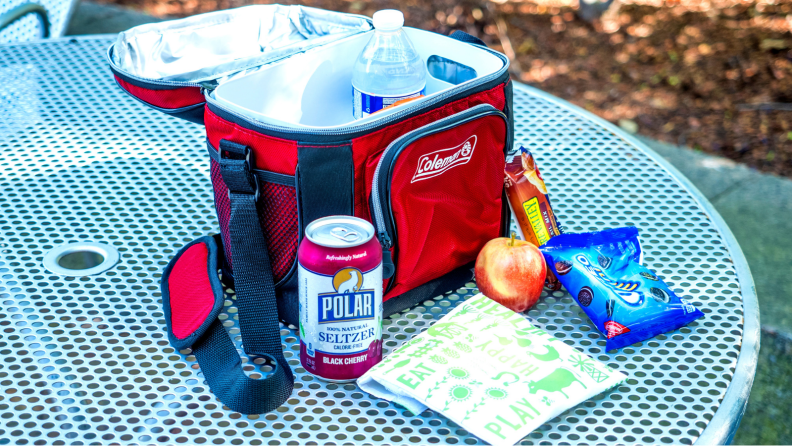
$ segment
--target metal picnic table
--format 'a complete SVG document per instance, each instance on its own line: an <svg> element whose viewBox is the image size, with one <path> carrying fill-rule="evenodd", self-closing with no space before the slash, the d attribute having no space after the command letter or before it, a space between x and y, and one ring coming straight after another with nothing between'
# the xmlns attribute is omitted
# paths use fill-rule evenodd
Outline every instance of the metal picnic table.
<svg viewBox="0 0 792 446"><path fill-rule="evenodd" d="M331 384L313 378L300 367L295 329L282 327L284 350L296 374L295 390L287 403L269 414L247 416L225 409L211 393L193 356L169 346L160 304L159 277L169 258L190 239L218 232L202 127L152 111L126 95L114 84L103 55L114 36L104 35L0 46L0 389L0 444L113 444L176 443L199 444L411 443L478 444L482 441L430 409L418 415L362 392L353 384ZM626 225L639 227L647 265L705 313L705 317L678 330L611 353L604 351L605 341L566 291L546 293L527 316L554 336L629 376L628 383L563 413L526 437L521 444L578 443L622 443L709 444L730 442L743 414L754 376L759 346L759 313L752 278L739 246L718 213L682 175L643 144L607 122L539 90L517 84L514 90L516 142L534 150L549 186L558 219L567 231L590 231ZM104 242L120 253L118 264L101 274L79 277L58 276L42 267L44 255L58 245L78 241ZM387 354L477 292L474 282L385 320L384 345ZM238 334L233 296L228 294L223 319L231 334ZM249 373L264 373L269 366L248 362Z"/></svg>

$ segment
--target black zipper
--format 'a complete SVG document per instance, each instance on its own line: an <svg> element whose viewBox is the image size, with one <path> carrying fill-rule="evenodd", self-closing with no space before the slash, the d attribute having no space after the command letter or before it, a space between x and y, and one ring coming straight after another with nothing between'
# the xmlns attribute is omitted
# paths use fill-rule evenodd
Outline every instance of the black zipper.
<svg viewBox="0 0 792 446"><path fill-rule="evenodd" d="M397 233L392 212L391 199L391 181L394 168L397 159L404 149L418 140L427 136L444 131L486 116L493 115L502 117L509 133L509 124L507 116L502 112L489 104L481 104L459 113L447 117L407 133L390 143L381 156L374 174L372 187L371 202L372 219L379 240L383 250L383 278L395 277L396 263L392 256L392 248L397 245ZM394 282L392 279L384 292L387 293L393 286Z"/></svg>

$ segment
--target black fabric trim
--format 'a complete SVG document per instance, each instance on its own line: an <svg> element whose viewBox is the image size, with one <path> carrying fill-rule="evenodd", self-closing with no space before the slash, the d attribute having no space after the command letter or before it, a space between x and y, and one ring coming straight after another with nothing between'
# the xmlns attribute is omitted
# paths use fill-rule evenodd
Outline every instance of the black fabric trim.
<svg viewBox="0 0 792 446"><path fill-rule="evenodd" d="M253 173L259 181L264 182L277 184L292 187L296 187L296 175L288 175L260 169L253 169ZM219 163L220 161L220 155L218 151L214 149L207 140L207 151L211 159Z"/></svg>
<svg viewBox="0 0 792 446"><path fill-rule="evenodd" d="M505 156L514 149L514 118L513 95L513 81L509 80L504 87L504 92L506 99L506 104L504 112L508 119L508 123L509 127L507 137L507 142L504 154Z"/></svg>
<svg viewBox="0 0 792 446"><path fill-rule="evenodd" d="M504 149L504 166L505 164L505 158L514 148L514 118L513 95L513 81L509 80L504 87L504 92L506 99L506 104L504 112L508 120L507 143ZM508 203L508 198L505 194L505 186L502 195L502 208L501 231L501 236L508 236L510 231L511 219L511 212Z"/></svg>
<svg viewBox="0 0 792 446"><path fill-rule="evenodd" d="M277 300L278 314L279 319L285 323L295 326L299 325L298 278L296 273L298 263L296 257L291 266L289 271L279 282L275 284ZM219 249L218 254L218 265L221 265L221 275L220 280L223 285L231 289L235 289L235 283L233 273L230 268L224 257L223 243L221 234L217 234L213 236Z"/></svg>
<svg viewBox="0 0 792 446"><path fill-rule="evenodd" d="M393 297L384 302L383 307L383 316L384 318L412 307L419 303L433 298L448 292L456 290L462 287L473 279L473 268L476 262L471 262L448 273L438 278L434 279L398 296Z"/></svg>
<svg viewBox="0 0 792 446"><path fill-rule="evenodd" d="M318 147L314 146L298 146L298 157L299 173L297 179L299 198L298 204L301 223L301 233L304 233L306 225L319 218L335 215L354 215L354 168L351 142L347 141L344 145Z"/></svg>
<svg viewBox="0 0 792 446"><path fill-rule="evenodd" d="M254 169L253 172L256 177L259 181L287 186L292 187L296 187L296 177L294 176L286 175L274 172Z"/></svg>
<svg viewBox="0 0 792 446"><path fill-rule="evenodd" d="M502 205L501 220L500 236L505 237L509 236L510 231L511 219L511 211L508 204L508 198L506 194L505 187L502 193L501 201Z"/></svg>
<svg viewBox="0 0 792 446"><path fill-rule="evenodd" d="M420 108L405 116L399 121L384 123L374 128L336 135L320 135L302 132L298 130L284 132L263 128L249 121L227 112L207 102L207 107L220 118L249 130L266 135L288 140L314 144L326 144L330 145L337 144L378 131L389 126L395 125L419 115L480 92L492 89L509 81L509 75L506 70L503 75L494 80L473 88L467 89L440 102Z"/></svg>
<svg viewBox="0 0 792 446"><path fill-rule="evenodd" d="M298 219L299 235L298 240L298 246L300 242L301 243L304 236L304 229L303 216L301 210L301 196L299 184L300 171L300 167L298 163L295 174L296 194L297 209Z"/></svg>
<svg viewBox="0 0 792 446"><path fill-rule="evenodd" d="M196 105L195 107L185 107L184 111L172 112L163 112L171 115L171 116L186 120L195 124L204 125L204 110L205 102Z"/></svg>

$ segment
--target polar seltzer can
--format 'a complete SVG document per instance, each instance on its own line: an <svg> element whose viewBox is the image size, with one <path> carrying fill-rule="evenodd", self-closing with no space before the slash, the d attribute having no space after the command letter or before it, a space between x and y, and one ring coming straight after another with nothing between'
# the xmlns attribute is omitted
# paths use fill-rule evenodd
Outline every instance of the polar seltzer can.
<svg viewBox="0 0 792 446"><path fill-rule="evenodd" d="M382 249L374 234L374 228L369 222L355 217L343 216L330 216L313 221L306 228L306 233L298 251L300 358L302 366L310 373L322 379L335 382L343 382L355 380L380 361L382 354Z"/></svg>

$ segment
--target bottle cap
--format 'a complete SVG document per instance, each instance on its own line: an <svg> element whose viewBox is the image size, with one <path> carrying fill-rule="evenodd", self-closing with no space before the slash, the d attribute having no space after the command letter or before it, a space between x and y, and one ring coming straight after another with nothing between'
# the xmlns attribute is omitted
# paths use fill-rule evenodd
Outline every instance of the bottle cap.
<svg viewBox="0 0 792 446"><path fill-rule="evenodd" d="M402 11L391 9L377 11L373 16L374 28L381 31L394 31L400 29L404 23L404 17Z"/></svg>

